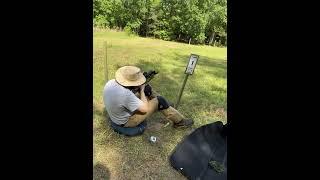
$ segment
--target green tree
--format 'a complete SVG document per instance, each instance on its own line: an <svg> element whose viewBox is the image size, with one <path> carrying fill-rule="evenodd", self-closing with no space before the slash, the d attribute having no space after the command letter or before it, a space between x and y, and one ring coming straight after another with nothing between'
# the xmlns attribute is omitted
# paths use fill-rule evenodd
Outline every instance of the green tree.
<svg viewBox="0 0 320 180"><path fill-rule="evenodd" d="M222 36L226 35L227 25L227 1L225 0L216 0L214 1L209 1L208 4L208 19L207 17L208 20L206 28L206 35L211 38L209 38L209 44L212 44L214 40L216 34L222 35Z"/></svg>
<svg viewBox="0 0 320 180"><path fill-rule="evenodd" d="M93 18L94 26L99 27L106 27L124 29L129 32L137 34L141 36L152 36L166 40L175 40L193 43L205 43L206 41L210 44L214 43L216 35L222 36L221 40L226 41L227 12L227 0L93 0Z"/></svg>

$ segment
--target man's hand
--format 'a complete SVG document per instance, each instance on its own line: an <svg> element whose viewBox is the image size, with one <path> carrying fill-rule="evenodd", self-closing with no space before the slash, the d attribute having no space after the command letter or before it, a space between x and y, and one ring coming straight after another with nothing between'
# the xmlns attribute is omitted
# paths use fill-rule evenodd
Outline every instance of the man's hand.
<svg viewBox="0 0 320 180"><path fill-rule="evenodd" d="M145 86L145 84L144 84L140 86L140 92L144 92Z"/></svg>
<svg viewBox="0 0 320 180"><path fill-rule="evenodd" d="M144 84L140 86L140 98L143 102L143 105L138 108L139 111L144 113L148 112L148 101L146 97L144 92L145 88L145 84Z"/></svg>

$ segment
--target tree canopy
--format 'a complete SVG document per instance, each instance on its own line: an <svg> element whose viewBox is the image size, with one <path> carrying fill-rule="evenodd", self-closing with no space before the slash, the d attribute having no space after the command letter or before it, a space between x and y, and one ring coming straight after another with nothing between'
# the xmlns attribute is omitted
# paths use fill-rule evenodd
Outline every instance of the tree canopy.
<svg viewBox="0 0 320 180"><path fill-rule="evenodd" d="M226 45L227 27L227 0L93 0L93 23L95 27L104 28L119 29L142 36L148 37L149 36L166 40L170 40L193 43L194 44L215 44L215 42L219 40L222 45Z"/></svg>

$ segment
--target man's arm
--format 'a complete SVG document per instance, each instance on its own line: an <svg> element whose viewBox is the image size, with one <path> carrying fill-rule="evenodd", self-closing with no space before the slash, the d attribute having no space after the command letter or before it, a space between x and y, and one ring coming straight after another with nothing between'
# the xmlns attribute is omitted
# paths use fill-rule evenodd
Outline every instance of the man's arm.
<svg viewBox="0 0 320 180"><path fill-rule="evenodd" d="M140 89L140 98L143 102L143 103L137 110L143 113L149 112L148 111L148 101L144 92L145 86L144 84L143 84Z"/></svg>

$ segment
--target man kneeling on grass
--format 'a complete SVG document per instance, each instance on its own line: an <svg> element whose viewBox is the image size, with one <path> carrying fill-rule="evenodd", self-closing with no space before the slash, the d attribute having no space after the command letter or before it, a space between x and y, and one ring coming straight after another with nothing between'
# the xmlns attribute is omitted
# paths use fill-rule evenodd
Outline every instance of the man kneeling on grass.
<svg viewBox="0 0 320 180"><path fill-rule="evenodd" d="M103 94L104 104L108 113L111 126L116 132L130 136L138 135L143 133L146 127L146 118L158 110L164 114L169 120L173 121L175 128L182 127L190 127L193 123L193 119L187 119L175 109L171 107L164 97L153 91L150 85L145 85L146 79L145 77L139 68L134 66L125 66L120 68L116 71L115 78L107 82L104 88ZM141 92L135 94L133 90L137 90ZM146 96L145 91L146 91L149 96Z"/></svg>

